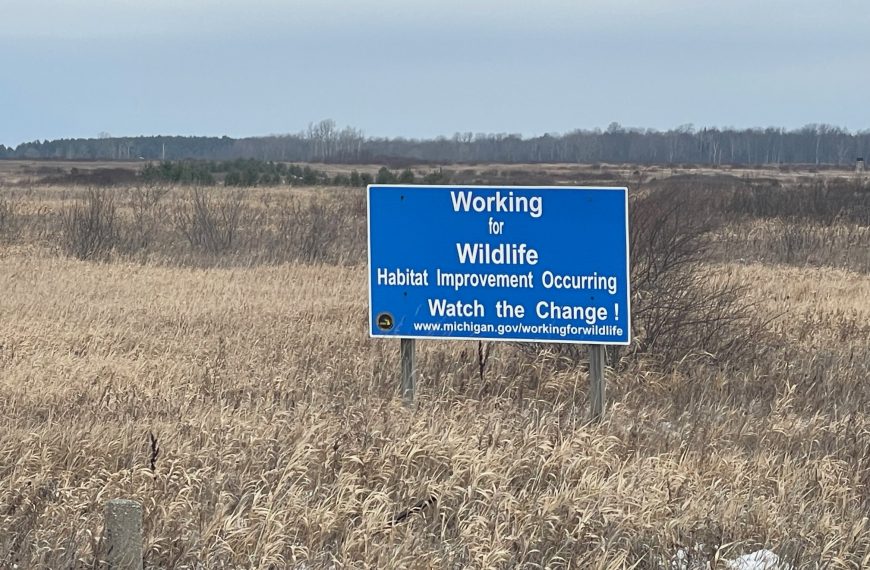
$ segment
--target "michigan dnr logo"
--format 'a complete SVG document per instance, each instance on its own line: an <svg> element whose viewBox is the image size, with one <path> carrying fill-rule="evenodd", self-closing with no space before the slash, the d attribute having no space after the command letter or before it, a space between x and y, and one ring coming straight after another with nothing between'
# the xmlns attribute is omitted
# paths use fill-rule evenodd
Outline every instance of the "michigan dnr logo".
<svg viewBox="0 0 870 570"><path fill-rule="evenodd" d="M384 312L377 315L376 322L377 325L380 330L387 331L391 330L394 326L394 319L392 315L388 312Z"/></svg>

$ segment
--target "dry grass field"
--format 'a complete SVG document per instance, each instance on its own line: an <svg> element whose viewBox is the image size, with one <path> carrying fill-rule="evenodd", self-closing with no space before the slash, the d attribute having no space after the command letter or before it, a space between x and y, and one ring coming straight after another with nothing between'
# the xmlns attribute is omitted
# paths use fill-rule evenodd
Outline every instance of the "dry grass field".
<svg viewBox="0 0 870 570"><path fill-rule="evenodd" d="M674 232L696 217L712 221L696 228L684 273L635 280L654 300L668 285L692 284L702 300L721 292L715 307L701 306L702 325L692 325L693 312L671 314L640 298L636 348L611 354L607 375L609 408L602 424L589 424L584 353L545 346L432 341L418 343L419 397L412 409L398 399L398 341L370 340L367 335L364 204L361 192L344 189L258 189L241 196L222 190L119 188L88 194L88 189L0 182L0 568L100 568L104 557L103 508L109 498L133 498L144 506L146 568L541 568L690 570L732 567L727 561L765 547L796 568L857 569L870 567L870 232L867 186L852 182L823 191L783 182L770 188L700 175L674 184L648 181L637 189L638 229L682 212ZM676 336L653 337L653 324L679 319ZM90 241L84 221L97 225L104 238ZM653 259L663 250L632 244ZM669 200L679 209L648 209ZM641 256L634 269L653 267Z"/></svg>

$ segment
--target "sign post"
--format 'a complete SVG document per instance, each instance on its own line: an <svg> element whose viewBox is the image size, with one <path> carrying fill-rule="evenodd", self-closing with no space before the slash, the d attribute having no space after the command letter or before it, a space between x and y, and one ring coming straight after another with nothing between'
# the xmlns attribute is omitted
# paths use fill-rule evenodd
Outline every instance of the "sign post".
<svg viewBox="0 0 870 570"><path fill-rule="evenodd" d="M415 381L415 370L416 366L415 351L415 339L411 338L402 338L400 350L401 356L401 371L402 375L401 380L402 397L407 405L411 405L414 400L416 390Z"/></svg>
<svg viewBox="0 0 870 570"><path fill-rule="evenodd" d="M599 422L603 418L605 407L605 380L604 376L605 356L605 349L604 345L589 345L589 369L590 391L590 400L591 416L594 422Z"/></svg>
<svg viewBox="0 0 870 570"><path fill-rule="evenodd" d="M630 302L628 252L627 188L370 185L368 189L369 286L370 336L402 338L402 396L409 401L414 397L414 347L412 339L435 338L524 342L586 343L591 345L630 344ZM602 417L604 408L603 345L591 349L590 378L595 378L590 394L595 419Z"/></svg>

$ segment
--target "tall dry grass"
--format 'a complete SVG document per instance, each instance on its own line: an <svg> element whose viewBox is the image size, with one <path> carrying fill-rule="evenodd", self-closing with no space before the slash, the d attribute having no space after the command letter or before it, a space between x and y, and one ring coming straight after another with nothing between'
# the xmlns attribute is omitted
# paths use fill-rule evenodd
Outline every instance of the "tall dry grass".
<svg viewBox="0 0 870 570"><path fill-rule="evenodd" d="M346 237L327 244L321 257L252 260L237 252L215 261L165 224L159 227L148 256L116 250L105 264L61 255L51 230L82 193L12 197L24 229L0 251L0 568L91 568L100 566L103 504L112 497L132 498L144 504L147 568L670 568L674 552L684 546L697 567L723 567L722 561L765 545L800 568L865 568L870 566L870 383L870 276L861 269L752 261L743 250L703 266L709 284L733 279L746 286L746 299L769 324L765 336L754 338L752 358L718 362L693 353L665 369L641 356L608 373L610 408L602 425L587 424L586 369L545 348L534 354L510 344L494 344L482 373L475 343L433 341L419 344L420 392L414 409L402 407L398 394L398 342L367 339L365 267L335 253ZM296 194L298 233L285 243L292 248L306 235L306 213L319 206L329 220L354 220L354 196ZM281 196L252 195L243 204L252 213L267 211L273 232ZM189 205L189 189L174 189L157 203ZM122 218L131 214L123 194L115 198Z"/></svg>

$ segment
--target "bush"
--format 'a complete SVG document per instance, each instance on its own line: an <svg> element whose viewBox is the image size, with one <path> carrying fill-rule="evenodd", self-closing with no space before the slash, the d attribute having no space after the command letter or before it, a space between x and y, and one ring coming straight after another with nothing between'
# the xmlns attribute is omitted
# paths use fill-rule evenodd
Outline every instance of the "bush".
<svg viewBox="0 0 870 570"><path fill-rule="evenodd" d="M375 180L375 184L392 184L396 182L396 178L395 174L386 167L381 167L377 173Z"/></svg>
<svg viewBox="0 0 870 570"><path fill-rule="evenodd" d="M702 356L710 361L736 363L752 348L751 340L761 332L752 304L745 300L745 287L732 280L713 277L706 263L709 259L710 233L720 221L717 209L720 198L702 190L676 187L653 191L631 199L629 206L629 227L632 343L629 347L612 346L607 349L613 366L622 367L629 358L643 357L646 363L664 371L689 356ZM586 347L581 345L560 344L548 348L549 352L573 362L585 361L588 355Z"/></svg>
<svg viewBox="0 0 870 570"><path fill-rule="evenodd" d="M242 178L240 173L237 169L232 171L228 172L224 179L224 186L242 186Z"/></svg>
<svg viewBox="0 0 870 570"><path fill-rule="evenodd" d="M848 222L863 225L870 225L870 189L859 182L846 180L836 180L823 183L819 182L791 187L757 185L734 192L730 201L724 208L729 213L752 218L809 221L830 225L840 222Z"/></svg>
<svg viewBox="0 0 870 570"><path fill-rule="evenodd" d="M149 163L143 168L139 176L143 180L148 183L161 182L181 184L214 185L215 179L211 172L213 165L207 162L181 161L176 162L164 161L156 165Z"/></svg>
<svg viewBox="0 0 870 570"><path fill-rule="evenodd" d="M317 185L322 178L322 173L321 173L307 165L302 169L302 180L303 184L308 185Z"/></svg>
<svg viewBox="0 0 870 570"><path fill-rule="evenodd" d="M297 200L281 206L279 213L278 226L278 233L279 241L283 246L284 254L291 259L306 262L323 261L331 241L335 239L336 220L318 203L310 203L303 205Z"/></svg>
<svg viewBox="0 0 870 570"><path fill-rule="evenodd" d="M402 184L415 184L415 176L413 172L410 168L405 168L407 169L403 170L398 179L398 182Z"/></svg>
<svg viewBox="0 0 870 570"><path fill-rule="evenodd" d="M154 187L149 187L144 189L140 188L133 189L130 202L131 218L126 238L126 249L131 252L139 251L147 248L153 244L157 238L166 213L166 208L161 202L168 190Z"/></svg>
<svg viewBox="0 0 870 570"><path fill-rule="evenodd" d="M248 187L256 186L259 182L260 178L260 175L255 167L250 167L243 170L241 174L241 186Z"/></svg>
<svg viewBox="0 0 870 570"><path fill-rule="evenodd" d="M272 261L299 261L307 263L361 263L365 260L366 205L364 193L356 191L336 195L336 199L311 201L292 197L282 203L278 209L275 232L270 247Z"/></svg>
<svg viewBox="0 0 870 570"><path fill-rule="evenodd" d="M424 176L422 180L424 184L434 185L441 184L448 184L450 181L450 175L439 168L438 170L434 170Z"/></svg>
<svg viewBox="0 0 870 570"><path fill-rule="evenodd" d="M121 241L115 204L112 194L105 190L90 189L85 197L63 211L61 218L60 247L65 253L81 260L106 258Z"/></svg>
<svg viewBox="0 0 870 570"><path fill-rule="evenodd" d="M650 193L631 202L629 210L633 340L632 352L654 356L665 368L691 354L703 354L718 360L735 360L748 346L747 337L757 334L759 328L753 325L753 307L744 300L745 287L730 280L712 279L705 265L711 243L708 236L716 223L709 206L714 197L698 188L693 190L667 189Z"/></svg>
<svg viewBox="0 0 870 570"><path fill-rule="evenodd" d="M202 189L196 188L191 191L188 203L177 206L174 216L175 229L184 236L192 247L214 255L230 251L235 245L244 208L241 193L219 200L214 200Z"/></svg>
<svg viewBox="0 0 870 570"><path fill-rule="evenodd" d="M69 173L64 173L62 168L57 168L53 174L41 178L35 183L49 185L72 185L90 187L101 187L127 185L136 182L138 176L135 170L126 168L98 168L81 170L73 166Z"/></svg>

